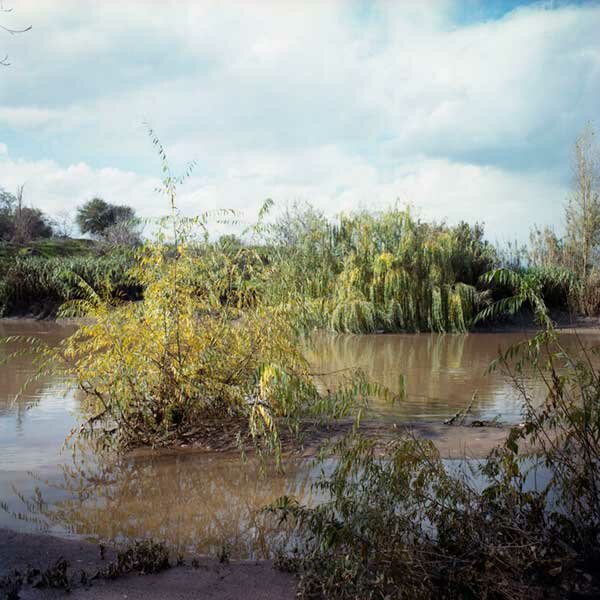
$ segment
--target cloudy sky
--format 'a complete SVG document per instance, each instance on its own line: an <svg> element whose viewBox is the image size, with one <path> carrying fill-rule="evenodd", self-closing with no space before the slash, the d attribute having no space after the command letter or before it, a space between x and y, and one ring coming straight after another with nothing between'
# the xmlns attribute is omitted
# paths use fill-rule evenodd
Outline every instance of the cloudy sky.
<svg viewBox="0 0 600 600"><path fill-rule="evenodd" d="M587 121L600 122L600 4L596 2L517 2L513 0L368 1L206 0L4 0L13 12L0 14L0 24L15 27L33 25L31 32L14 37L0 31L0 54L9 53L11 67L0 67L0 186L10 190L26 182L26 200L52 214L68 211L97 194L111 202L129 204L146 217L165 213L164 200L153 191L160 176L160 165L143 125L147 121L158 131L176 170L192 159L199 161L193 176L180 191L180 208L189 215L213 208L235 208L250 221L267 196L279 206L305 200L330 213L410 202L424 218L485 221L490 239L525 237L532 223L560 225L570 182L570 152L573 141Z"/></svg>

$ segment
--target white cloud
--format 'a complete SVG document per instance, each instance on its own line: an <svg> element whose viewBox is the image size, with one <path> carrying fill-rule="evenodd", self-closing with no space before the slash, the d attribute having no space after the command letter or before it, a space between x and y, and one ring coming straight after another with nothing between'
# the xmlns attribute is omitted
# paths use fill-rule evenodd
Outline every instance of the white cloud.
<svg viewBox="0 0 600 600"><path fill-rule="evenodd" d="M276 210L293 201L307 201L331 216L340 212L364 208L371 210L383 209L397 202L412 205L421 217L455 223L461 220L484 221L491 235L526 237L532 222L531 213L537 215L536 221L539 225L560 223L566 190L546 173L520 175L493 168L438 159L419 159L401 165L386 177L360 158L342 155L334 148L323 147L313 157L299 153L294 158L275 155L256 155L218 179L192 176L180 191L178 204L184 214L193 215L216 209L234 209L244 222L252 222L264 200L269 197L276 201ZM83 163L64 167L47 160L29 162L0 157L0 180L7 189L13 189L25 182L25 200L55 215L68 210L73 212L78 205L96 195L112 202L132 205L144 218L167 213L168 208L163 197L156 193L159 179L113 168L95 169ZM306 181L296 175L295 165L299 162L305 165Z"/></svg>
<svg viewBox="0 0 600 600"><path fill-rule="evenodd" d="M14 129L24 130L29 129L34 129L46 126L52 123L58 123L64 118L60 112L42 108L23 106L15 107L0 107L0 126L10 127Z"/></svg>
<svg viewBox="0 0 600 600"><path fill-rule="evenodd" d="M160 206L149 199L157 163L140 123L146 119L158 130L176 165L195 158L200 164L181 201L188 210L210 206L257 207L266 196L282 201L301 197L328 209L389 204L399 198L413 201L428 217L485 220L492 235L510 235L515 228L525 232L530 223L560 219L571 143L585 120L599 118L597 99L600 94L600 7L594 4L548 10L541 4L515 11L498 20L462 24L454 21L457 1L365 3L362 14L353 2L231 2L174 0L119 3L71 0L55 3L21 0L10 18L35 26L31 33L9 39L13 66L3 71L0 92L0 139L11 148L12 158L0 161L0 185L11 187L28 177L43 208L54 210L61 204L74 205L93 194L132 204L147 214Z"/></svg>
<svg viewBox="0 0 600 600"><path fill-rule="evenodd" d="M13 192L19 186L24 184L24 201L33 206L40 207L52 216L65 211L74 211L77 206L95 196L105 197L114 201L121 200L125 203L131 202L142 215L151 217L153 209L158 207L153 203L154 190L159 181L133 173L113 168L94 169L84 163L73 164L67 167L62 167L52 160L31 161L13 160L9 156L0 157L0 181L5 189Z"/></svg>

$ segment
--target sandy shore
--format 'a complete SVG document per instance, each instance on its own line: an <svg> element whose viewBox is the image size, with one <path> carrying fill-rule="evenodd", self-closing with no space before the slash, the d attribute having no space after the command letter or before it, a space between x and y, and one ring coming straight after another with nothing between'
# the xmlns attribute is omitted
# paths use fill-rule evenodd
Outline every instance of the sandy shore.
<svg viewBox="0 0 600 600"><path fill-rule="evenodd" d="M68 574L75 582L68 596L74 600L99 600L121 598L132 600L199 600L293 600L296 586L293 576L276 570L269 561L232 561L227 564L220 564L216 559L202 558L193 566L176 566L157 574L140 575L131 574L112 579L95 579L91 585L81 585L81 571L85 572L88 580L117 556L115 551L107 549L102 560L99 546L88 542L54 537L48 535L26 534L0 529L0 577L12 576L16 570L26 574L28 567L34 567L42 571L52 566L60 559L64 559L69 563ZM59 598L67 595L66 590L41 589L25 584L18 595L22 599L36 599ZM0 587L0 598L5 598L5 592Z"/></svg>

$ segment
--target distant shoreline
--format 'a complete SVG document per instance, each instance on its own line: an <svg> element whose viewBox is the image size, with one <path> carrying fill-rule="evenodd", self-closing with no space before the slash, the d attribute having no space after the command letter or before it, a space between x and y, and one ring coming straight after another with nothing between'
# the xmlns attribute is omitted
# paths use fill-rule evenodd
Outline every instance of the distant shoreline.
<svg viewBox="0 0 600 600"><path fill-rule="evenodd" d="M464 333L446 333L448 335L521 333L534 334L543 329L535 323L531 315L525 314L489 323L483 323ZM566 313L558 313L552 317L555 322L555 328L559 331L567 333L588 334L600 334L600 317L573 316ZM53 322L66 325L75 325L85 322L85 318L58 318L54 316L39 317L30 313L21 314L0 317L0 323L42 323ZM437 334L436 332L424 331L420 332L404 331L390 332L376 331L371 333L349 334L330 332L335 335L370 336L383 336L401 334L406 335Z"/></svg>

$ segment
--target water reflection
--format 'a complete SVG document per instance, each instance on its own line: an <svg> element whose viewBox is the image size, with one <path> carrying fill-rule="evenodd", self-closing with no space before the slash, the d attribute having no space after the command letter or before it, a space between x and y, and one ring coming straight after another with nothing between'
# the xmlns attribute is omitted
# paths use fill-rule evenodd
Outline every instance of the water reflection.
<svg viewBox="0 0 600 600"><path fill-rule="evenodd" d="M77 422L79 399L67 382L49 376L33 382L15 403L14 398L35 371L35 367L25 354L8 364L0 364L0 501L5 501L5 510L0 512L0 526L23 530L43 530L59 534L91 536L105 541L150 537L165 540L175 549L214 553L226 542L236 556L264 556L281 534L258 510L281 495L288 494L315 501L309 486L315 474L307 462L288 463L285 475L273 473L261 478L259 464L242 464L238 457L209 456L205 454L173 453L139 454L115 460L101 459L82 451L72 456L59 452L66 435ZM520 419L521 404L511 385L500 373L484 374L488 365L500 350L524 338L520 334L337 336L315 333L305 351L315 371L323 372L360 366L370 379L398 392L400 375L405 379L406 399L392 407L376 400L371 411L382 418L398 420L430 419L439 422L467 405L476 391L473 413L482 418L500 417L507 422ZM35 335L54 345L75 329L72 325L19 321L0 321L0 337L12 335ZM20 342L0 347L0 357L25 346ZM566 346L577 343L573 335L564 335ZM532 378L527 384L541 392L541 385ZM586 341L591 343L599 338L588 336Z"/></svg>
<svg viewBox="0 0 600 600"><path fill-rule="evenodd" d="M9 343L0 343L0 469L20 471L58 462L60 448L64 439L76 422L75 414L79 404L72 386L59 377L47 376L36 378L36 366L28 353L21 353L5 363L5 359L14 353L25 351L28 347L26 340L16 340ZM0 338L11 336L35 337L43 340L50 345L55 345L76 329L73 325L22 320L0 321Z"/></svg>
<svg viewBox="0 0 600 600"><path fill-rule="evenodd" d="M492 334L450 335L432 334L410 335L401 334L356 336L346 335L335 336L321 333L313 335L306 353L313 367L322 373L350 367L361 368L369 378L396 392L400 390L402 376L406 394L405 400L392 406L374 399L372 412L384 418L392 418L400 420L431 419L439 422L467 406L475 393L472 411L477 417L488 419L499 417L506 421L518 421L520 416L521 403L510 382L499 372L490 375L485 372L491 361L497 357L499 351L525 338L519 334ZM543 388L531 378L528 383L541 392Z"/></svg>
<svg viewBox="0 0 600 600"><path fill-rule="evenodd" d="M285 534L272 517L265 515L261 509L286 493L312 502L311 482L313 478L310 462L300 461L288 464L284 474L273 471L263 475L259 462L249 461L245 464L237 457L230 458L197 454L160 453L156 455L112 460L86 456L76 451L71 462L61 466L60 473L48 478L33 476L27 490L15 488L18 493L4 506L6 515L26 526L53 532L90 536L98 540L117 541L151 538L163 541L176 551L191 551L201 553L215 553L226 544L235 557L266 557Z"/></svg>
<svg viewBox="0 0 600 600"><path fill-rule="evenodd" d="M21 420L30 408L38 403L44 392L55 380L51 377L45 377L35 381L30 381L36 370L30 355L22 354L10 359L8 363L3 362L14 353L21 352L27 349L29 344L24 340L15 340L9 343L0 343L0 417L13 409ZM45 341L51 346L57 344L75 329L71 326L63 326L53 323L46 325L33 321L0 321L0 339L12 336L34 337ZM15 396L25 390L18 402L15 402Z"/></svg>

